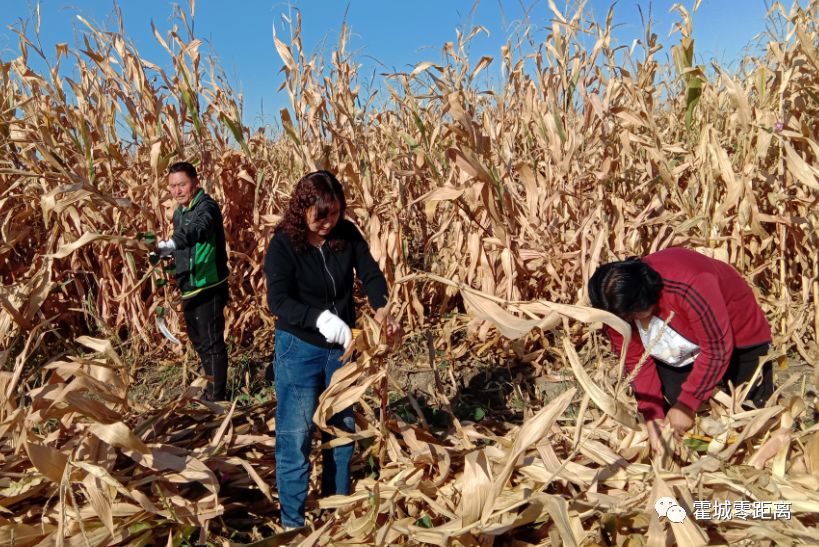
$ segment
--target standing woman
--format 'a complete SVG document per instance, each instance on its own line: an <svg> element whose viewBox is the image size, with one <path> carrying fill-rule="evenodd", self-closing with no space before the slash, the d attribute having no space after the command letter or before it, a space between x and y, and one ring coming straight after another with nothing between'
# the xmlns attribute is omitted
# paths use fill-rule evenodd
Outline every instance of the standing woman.
<svg viewBox="0 0 819 547"><path fill-rule="evenodd" d="M310 468L309 457L313 427L312 420L320 394L329 384L333 373L343 365L340 358L352 340L351 327L355 326L356 312L353 297L354 276L359 277L377 320L385 323L388 337L399 337L402 331L394 318L386 313L388 289L386 281L359 230L344 217L346 202L341 183L327 170L306 174L297 184L284 217L275 229L265 257L269 309L277 316L275 338L276 444L276 478L284 528L303 527ZM322 496L350 494L350 462L353 451L353 442L323 452ZM353 409L349 408L332 418L331 424L344 431L354 431Z"/></svg>
<svg viewBox="0 0 819 547"><path fill-rule="evenodd" d="M639 258L601 265L588 282L591 306L608 311L631 323L633 335L627 349L626 370L630 375L648 347L651 354L633 378L633 388L639 410L646 420L651 446L656 451L660 449L660 431L664 419L679 437L694 426L694 415L718 385L726 385L729 381L735 386L750 380L771 343L771 329L750 287L732 266L687 249L670 248ZM773 393L772 364L764 364L757 383L748 391L747 400L761 408ZM605 327L616 352L621 350L623 338L611 328Z"/></svg>

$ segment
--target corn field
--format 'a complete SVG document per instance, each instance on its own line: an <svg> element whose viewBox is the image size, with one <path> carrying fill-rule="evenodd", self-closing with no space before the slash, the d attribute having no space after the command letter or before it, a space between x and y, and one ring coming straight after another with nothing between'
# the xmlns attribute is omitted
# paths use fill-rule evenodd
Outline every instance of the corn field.
<svg viewBox="0 0 819 547"><path fill-rule="evenodd" d="M819 358L819 0L789 6L774 2L769 15L782 23L781 35L771 32L759 57L744 57L734 70L696 64L692 14L679 5L674 47L663 49L650 26L633 49L616 47L612 34L616 13L594 22L582 7L564 14L552 4L544 40L510 40L495 57L469 58L469 45L479 27L443 45L440 62L421 60L411 72L383 75L374 94L363 93L359 63L347 48L348 28L327 58L305 53L296 16L287 35L274 35L290 106L280 112L280 130L251 130L242 124L243 104L220 68L201 54L202 43L191 31L195 4L177 10L172 30L153 29L168 58L165 69L144 59L119 29L101 29L80 18L81 44L42 51L36 28L16 27L20 54L0 63L0 545L339 545L343 544L530 545L802 544L819 542L819 448L814 365ZM337 173L348 195L348 216L362 229L392 288L390 305L408 331L399 356L390 351L374 323L365 317L358 355L323 396L314 420L324 430L332 413L356 403L359 476L352 495L312 501L312 529L283 533L278 521L274 474L275 400L220 406L198 400L205 379L189 380L171 401L132 396L144 368L187 358L160 335L153 322L165 308L170 329L182 337L178 297L162 269L147 260L152 238L170 236L173 203L166 190L167 165L182 159L195 162L206 189L223 207L231 273L226 336L234 349L271 346L274 319L265 308L264 251L293 185L305 172L325 168ZM677 454L653 460L633 402L598 327L617 318L587 307L585 282L602 262L683 245L730 262L748 279L772 325L778 390L765 409L739 411L737 393L717 395L697 424L700 446L681 445ZM475 355L523 364L547 381L567 384L557 395L530 399L519 420L458 418L452 411L461 361ZM654 511L655 499L673 496L691 513L695 500L790 502L791 518L667 521ZM422 367L434 375L428 402L449 416L446 428L431 426L412 392L393 376L404 366ZM407 396L418 420L395 412L389 401L397 393Z"/></svg>

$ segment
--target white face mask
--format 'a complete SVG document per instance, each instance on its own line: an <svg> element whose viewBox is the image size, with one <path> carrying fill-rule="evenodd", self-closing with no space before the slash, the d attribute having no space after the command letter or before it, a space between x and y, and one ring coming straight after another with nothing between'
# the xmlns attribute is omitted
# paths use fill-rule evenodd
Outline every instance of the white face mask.
<svg viewBox="0 0 819 547"><path fill-rule="evenodd" d="M644 348L649 351L650 355L668 365L675 367L684 367L694 362L700 350L699 346L690 341L678 333L669 325L664 325L664 321L656 316L652 316L648 328L644 329L639 321L635 322Z"/></svg>

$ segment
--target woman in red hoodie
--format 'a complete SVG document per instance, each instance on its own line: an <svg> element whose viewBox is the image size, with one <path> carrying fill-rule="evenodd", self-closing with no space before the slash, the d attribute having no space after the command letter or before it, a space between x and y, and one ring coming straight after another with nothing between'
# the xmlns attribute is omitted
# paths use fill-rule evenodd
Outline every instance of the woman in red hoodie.
<svg viewBox="0 0 819 547"><path fill-rule="evenodd" d="M770 327L749 286L732 266L687 249L671 248L639 258L633 258L600 266L589 281L589 293L592 306L615 314L631 324L633 333L627 350L626 369L630 375L648 347L650 355L633 378L633 389L640 411L646 420L652 447L659 450L661 422L665 418L678 436L693 428L695 413L718 385L731 382L735 387L751 379L759 365L760 358L767 354L771 341ZM758 380L748 393L747 400L760 408L773 393L772 364L765 362ZM611 328L605 328L616 352L621 350L623 338Z"/></svg>

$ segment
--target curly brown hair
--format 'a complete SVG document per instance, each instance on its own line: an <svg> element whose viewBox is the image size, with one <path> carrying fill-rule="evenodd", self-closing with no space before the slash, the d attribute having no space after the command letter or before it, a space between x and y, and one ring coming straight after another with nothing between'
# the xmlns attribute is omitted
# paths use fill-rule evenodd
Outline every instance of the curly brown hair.
<svg viewBox="0 0 819 547"><path fill-rule="evenodd" d="M337 203L339 207L339 221L343 220L346 207L346 201L342 186L335 176L328 171L322 170L309 173L299 180L290 199L287 209L282 219L275 228L276 232L282 231L286 233L298 253L302 253L309 248L307 222L306 217L308 209L316 205L316 220L326 219L333 205ZM344 240L338 237L338 222L327 236L327 241L334 250L340 250L344 245Z"/></svg>

